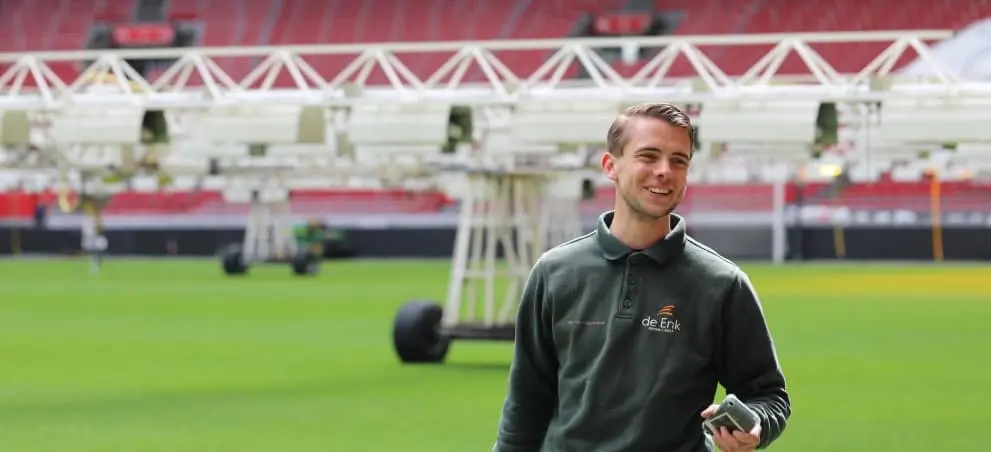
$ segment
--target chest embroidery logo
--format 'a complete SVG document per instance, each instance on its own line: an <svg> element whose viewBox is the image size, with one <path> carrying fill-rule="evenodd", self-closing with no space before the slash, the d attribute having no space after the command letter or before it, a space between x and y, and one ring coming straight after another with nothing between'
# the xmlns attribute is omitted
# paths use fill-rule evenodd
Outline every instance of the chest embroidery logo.
<svg viewBox="0 0 991 452"><path fill-rule="evenodd" d="M667 333L671 334L680 331L680 322L675 318L675 305L668 305L659 309L654 313L643 318L641 322L642 326L651 331Z"/></svg>

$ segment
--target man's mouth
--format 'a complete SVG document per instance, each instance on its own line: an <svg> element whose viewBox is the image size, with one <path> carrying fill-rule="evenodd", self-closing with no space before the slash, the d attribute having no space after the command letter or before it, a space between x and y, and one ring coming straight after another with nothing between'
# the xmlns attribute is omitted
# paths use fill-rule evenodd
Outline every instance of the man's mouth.
<svg viewBox="0 0 991 452"><path fill-rule="evenodd" d="M651 193L657 195L668 195L672 193L672 190L668 189L664 189L655 187L647 187L647 190Z"/></svg>

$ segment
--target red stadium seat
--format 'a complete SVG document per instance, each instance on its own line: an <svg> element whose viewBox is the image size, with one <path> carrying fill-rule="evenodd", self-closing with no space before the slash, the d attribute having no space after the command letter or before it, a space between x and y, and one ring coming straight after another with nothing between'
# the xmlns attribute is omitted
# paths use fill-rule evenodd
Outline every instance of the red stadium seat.
<svg viewBox="0 0 991 452"><path fill-rule="evenodd" d="M204 25L203 46L281 45L286 44L434 41L495 39L559 38L569 35L583 13L620 10L625 3L618 0L563 0L540 2L515 1L474 3L455 0L428 0L411 9L408 2L393 0L331 2L316 0L263 0L251 1L211 0L171 0L169 18L195 18ZM937 28L958 29L976 20L991 16L991 2L965 2L954 8L940 7L940 0L914 0L893 10L886 0L793 1L731 2L716 0L656 0L657 12L681 12L683 18L674 31L674 35ZM136 1L130 0L107 2L76 0L66 3L56 0L6 1L0 21L0 51L26 51L82 48L90 27L101 17L125 21L134 15ZM828 62L842 72L857 70L878 54L885 44L857 44L814 45ZM703 49L728 75L739 75L768 50L768 46ZM549 56L544 50L501 55L516 74L529 75ZM416 74L424 78L438 68L450 54L405 55L400 58ZM351 60L348 56L309 57L310 63L326 77L338 72ZM232 58L217 62L235 77L243 77L259 62L257 58ZM779 73L806 73L806 69L796 55L785 61ZM693 73L686 61L677 61L669 74L676 76ZM80 69L68 63L55 68L62 77L71 79ZM380 70L372 74L369 83L387 83ZM482 79L481 71L475 69L466 75L469 81ZM631 66L617 65L621 72L628 73L640 67L642 63ZM287 74L277 82L279 86L292 83Z"/></svg>
<svg viewBox="0 0 991 452"><path fill-rule="evenodd" d="M405 192L400 190L341 189L337 190L306 190L293 192L292 209L297 214L327 215L332 214L417 213L439 213L456 206L456 202L437 192ZM929 182L886 182L849 185L835 194L830 194L825 184L810 185L803 188L803 202L807 205L844 206L856 209L883 210L907 209L925 211L931 207L931 186ZM249 205L226 203L220 192L210 191L197 192L125 193L115 196L106 208L106 215L129 214L159 214L164 215L246 213ZM769 184L710 184L693 184L679 210L684 213L699 212L767 212L773 209L773 187ZM940 202L944 209L956 211L991 211L991 199L988 185L959 182L942 182L940 189ZM30 218L39 199L33 195L12 192L0 194L0 216L7 218ZM581 208L584 213L592 214L609 209L612 204L614 191L610 186L597 190L594 198L583 202ZM796 202L799 189L793 185L788 187L786 200Z"/></svg>

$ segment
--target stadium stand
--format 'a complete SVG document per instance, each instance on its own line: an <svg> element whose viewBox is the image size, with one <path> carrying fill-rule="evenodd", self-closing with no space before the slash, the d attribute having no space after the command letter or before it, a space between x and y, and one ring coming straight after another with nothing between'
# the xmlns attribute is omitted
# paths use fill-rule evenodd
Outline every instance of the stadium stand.
<svg viewBox="0 0 991 452"><path fill-rule="evenodd" d="M548 38L568 37L589 13L621 10L633 3L616 0L495 1L426 0L417 2L386 0L355 2L335 0L166 0L161 20L193 23L202 31L197 46L229 46ZM678 24L668 31L674 35L904 29L959 29L991 14L990 2L966 2L955 8L941 7L941 0L913 0L900 3L894 14L887 0L790 1L784 0L723 1L719 0L654 0L654 13L665 14ZM98 24L137 20L140 0L10 0L0 5L0 51L13 52L84 49L91 29ZM914 167L900 178L882 170L862 177L826 196L825 183L810 184L800 191L823 204L885 204L892 208L927 198L931 185L921 177L925 167ZM399 211L414 212L440 211L452 206L437 193L412 195L373 190L330 191L316 190L296 197L293 206L307 212ZM134 192L115 197L105 214L144 212L168 214L227 211L217 193L208 190L184 193ZM682 210L722 208L720 199L730 199L732 209L767 209L771 200L769 184L715 177L693 187ZM884 43L870 44L814 45L821 55L841 73L859 69L882 50ZM739 75L770 49L766 46L747 46L732 49L701 49L728 74ZM944 182L942 196L953 202L976 206L986 204L987 188L971 182ZM499 56L517 74L529 74L547 58L546 52L531 51ZM9 191L3 197L1 215L29 216L38 197ZM435 70L449 55L436 53L427 55L404 55L400 58L417 74L423 77ZM341 69L347 61L340 57L329 56L310 59L310 63L325 76ZM234 77L244 76L258 61L234 60L217 62ZM56 73L65 80L72 80L81 70L72 63L51 63ZM806 73L805 65L794 54L783 63L780 74ZM608 186L584 206L587 211L602 209L611 197ZM670 75L693 75L693 71L685 61L676 62ZM643 59L633 64L614 63L620 73L632 73L644 64ZM386 83L380 72L369 79L369 84ZM482 75L476 69L467 79L479 79ZM800 189L789 187L790 200ZM912 55L907 54L898 66L908 63ZM276 83L289 83L287 74ZM739 203L740 199L751 199L753 204Z"/></svg>
<svg viewBox="0 0 991 452"><path fill-rule="evenodd" d="M449 210L456 205L440 193L369 189L304 190L295 193L291 208L298 214L419 213L435 213ZM898 182L886 180L871 183L853 184L834 194L829 194L827 184L789 185L786 196L788 203L805 202L822 206L844 206L853 209L928 211L932 202L931 182ZM138 214L180 215L203 215L246 214L249 206L225 203L219 192L207 191L189 192L130 192L115 196L103 212L108 216ZM688 215L695 211L768 212L772 210L772 185L764 183L743 184L702 184L692 186L679 210ZM940 200L945 209L964 212L991 212L991 199L988 195L989 185L967 181L941 182ZM55 195L51 191L38 194L14 190L0 193L0 218L26 220L33 217L35 205L54 205ZM584 214L593 214L609 209L612 201L612 188L602 188L593 199L583 202L581 208Z"/></svg>
<svg viewBox="0 0 991 452"><path fill-rule="evenodd" d="M166 19L195 22L202 26L201 46L237 46L330 43L354 43L555 38L570 36L585 13L623 9L624 2L617 0L497 1L463 2L456 0L427 0L416 4L394 0L355 2L308 0L168 0ZM860 30L957 29L991 15L991 5L986 2L967 2L956 8L942 8L940 0L916 0L905 3L892 15L889 2L882 0L807 1L763 0L726 2L719 0L657 0L654 5L656 13L677 13L681 19L671 34L680 35ZM134 17L137 3L131 0L5 1L0 19L0 51L29 51L82 49L91 26L104 21L127 21ZM857 43L815 46L822 56L841 72L859 69L882 50L884 43L868 44ZM729 75L739 75L770 49L766 46L754 46L729 52L722 48L707 54ZM530 73L547 57L541 52L520 52L505 62L515 73ZM427 75L445 61L443 54L410 55L410 68L419 75ZM344 60L328 58L313 65L323 74L342 69ZM790 58L782 65L781 74L807 72L798 58ZM684 60L672 67L672 75L692 74ZM250 67L224 67L235 75L243 75ZM60 74L70 78L77 68L61 67ZM635 65L618 67L622 72L633 72ZM369 83L385 83L380 75Z"/></svg>

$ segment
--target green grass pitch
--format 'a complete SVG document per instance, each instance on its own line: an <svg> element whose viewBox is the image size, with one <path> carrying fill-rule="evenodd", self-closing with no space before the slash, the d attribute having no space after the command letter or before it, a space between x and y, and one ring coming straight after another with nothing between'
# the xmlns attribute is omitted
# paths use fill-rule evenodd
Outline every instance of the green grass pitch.
<svg viewBox="0 0 991 452"><path fill-rule="evenodd" d="M511 348L507 343L456 343L444 366L401 366L390 345L391 322L397 308L406 298L443 297L447 280L447 262L327 262L316 279L292 279L287 266L257 267L244 279L223 278L216 262L110 260L100 276L89 276L86 261L7 260L0 262L0 451L22 452L75 451L389 451L460 452L490 450L504 393ZM795 413L787 432L774 449L790 451L977 451L986 445L987 406L991 405L991 351L991 268L985 266L848 265L745 266L762 296L794 398Z"/></svg>

